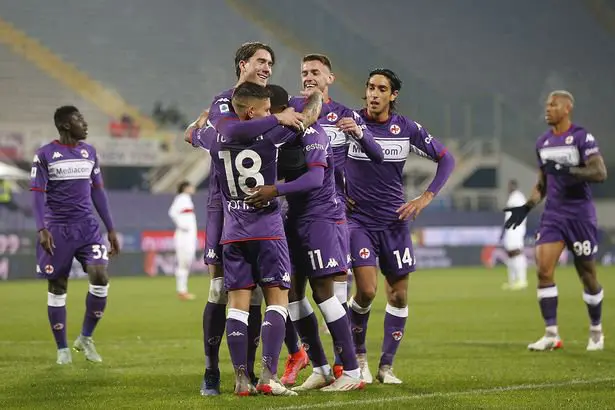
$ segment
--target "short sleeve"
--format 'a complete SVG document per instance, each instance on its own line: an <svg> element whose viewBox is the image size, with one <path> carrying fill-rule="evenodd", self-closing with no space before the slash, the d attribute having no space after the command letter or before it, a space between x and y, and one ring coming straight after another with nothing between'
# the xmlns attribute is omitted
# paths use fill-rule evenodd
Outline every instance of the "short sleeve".
<svg viewBox="0 0 615 410"><path fill-rule="evenodd" d="M213 126L208 122L208 126L204 128L197 128L192 131L191 138L191 143L193 147L200 148L204 149L208 151L210 150L217 136L217 132Z"/></svg>
<svg viewBox="0 0 615 410"><path fill-rule="evenodd" d="M223 119L236 118L231 103L231 98L219 96L211 104L208 116L208 121L215 127L217 127L218 122Z"/></svg>

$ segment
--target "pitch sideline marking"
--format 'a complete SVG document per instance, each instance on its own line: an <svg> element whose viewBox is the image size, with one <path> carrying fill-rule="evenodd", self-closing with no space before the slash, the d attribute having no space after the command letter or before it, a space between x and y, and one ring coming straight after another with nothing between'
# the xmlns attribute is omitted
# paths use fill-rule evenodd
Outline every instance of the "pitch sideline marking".
<svg viewBox="0 0 615 410"><path fill-rule="evenodd" d="M296 410L326 408L334 405L337 407L343 407L359 405L402 402L417 400L436 398L445 398L463 396L474 396L515 391L533 390L592 384L593 383L602 383L615 381L615 377L587 380L572 380L557 382L538 384L527 384L469 390L463 391L443 392L439 392L409 395L384 398L365 399L348 401L340 401L309 404L281 407L269 407L269 409L284 410Z"/></svg>

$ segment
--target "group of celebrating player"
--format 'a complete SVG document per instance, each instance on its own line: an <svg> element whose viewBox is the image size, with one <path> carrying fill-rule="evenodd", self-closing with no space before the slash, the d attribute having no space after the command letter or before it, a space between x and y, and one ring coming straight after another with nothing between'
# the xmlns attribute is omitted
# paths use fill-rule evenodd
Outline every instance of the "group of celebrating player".
<svg viewBox="0 0 615 410"><path fill-rule="evenodd" d="M266 44L255 42L242 45L234 56L238 84L215 97L210 107L186 130L185 139L193 145L210 152L212 163L209 192L205 258L211 273L210 292L203 316L206 369L201 389L203 396L220 394L219 350L225 327L227 341L236 376L235 394L295 395L304 390L343 391L359 389L372 382L365 342L371 305L376 293L379 267L384 275L387 300L382 348L376 379L385 384L401 384L392 371L394 357L404 333L408 313L407 292L409 275L415 268L408 218L415 218L443 187L455 166L453 155L420 125L395 111L395 103L402 83L392 70L377 69L368 74L365 91L366 107L356 112L330 99L328 87L334 82L330 59L321 54L306 55L301 63L302 96L290 98L284 88L268 84L275 61L274 51ZM108 289L107 257L120 251L102 182L96 150L84 141L88 126L76 107L60 107L53 118L61 138L37 150L32 169L32 186L39 243L37 250L37 273L49 282L48 303L49 321L58 346L57 364L72 362L66 338L66 295L68 274L73 256L82 263L90 281L83 328L73 347L84 352L89 361L102 361L90 337L105 308ZM548 201L539 232L537 254L539 283L538 296L546 327L546 335L529 349L549 350L562 346L556 327L557 289L553 281L553 270L565 243L575 254L575 263L585 286L584 296L592 320L589 350L602 350L601 308L603 292L595 276L596 224L588 181L603 181L607 173L593 136L569 121L573 97L559 91L549 97L547 121L553 129L539 140L540 179L527 204L507 210L511 212L505 227L514 227L524 221L530 209L546 196ZM437 172L427 190L415 199L404 202L403 167L410 152L437 162ZM319 336L318 321L305 293L307 284L333 338L335 362L332 368ZM111 248L107 253L94 213L92 203L105 223ZM278 380L277 362L284 342L289 352L284 375ZM289 389L296 381L298 372L308 365L308 356L314 372L299 386ZM262 372L258 380L254 375L255 354L262 337ZM351 268L356 286L356 293L348 300L348 279ZM261 307L263 297L267 306L263 317Z"/></svg>
<svg viewBox="0 0 615 410"><path fill-rule="evenodd" d="M393 359L403 336L408 310L406 297L409 275L415 268L408 219L419 214L444 185L455 165L452 155L419 124L392 111L402 83L391 70L379 69L370 72L366 86L366 108L357 112L329 99L329 86L335 81L329 58L320 54L305 55L301 64L302 97L290 97L282 87L267 84L275 61L274 50L262 43L246 43L237 50L235 61L238 84L215 97L210 108L186 130L185 140L210 152L212 161L207 227L206 261L211 268L212 284L203 320L206 368L201 394L219 395L218 354L226 317L226 336L236 376L235 394L248 395L255 391L277 395L292 395L304 390L343 391L360 389L373 380L367 362L365 342L369 313L378 282L377 258L386 279L387 302L383 347L377 377L384 384L402 383L392 372ZM439 165L433 182L422 196L404 203L403 166L410 152L433 160ZM307 283L333 339L335 362L332 368L327 358L318 332L318 321L305 292ZM255 351L261 335L263 342L263 372L258 380L254 374ZM277 378L277 365L283 341L290 352L283 377ZM308 364L308 356L314 372L299 386L294 387L298 372ZM352 266L357 292L348 300L348 277ZM285 196L287 208L284 213L276 197ZM263 319L260 312L263 293L267 307Z"/></svg>

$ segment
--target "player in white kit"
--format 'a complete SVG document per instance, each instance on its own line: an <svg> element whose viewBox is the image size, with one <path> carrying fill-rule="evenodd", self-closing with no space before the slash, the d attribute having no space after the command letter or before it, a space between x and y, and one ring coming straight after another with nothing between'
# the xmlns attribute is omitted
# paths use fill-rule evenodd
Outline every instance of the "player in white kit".
<svg viewBox="0 0 615 410"><path fill-rule="evenodd" d="M508 281L501 286L506 290L519 290L527 287L527 260L524 251L524 240L526 232L526 219L515 229L503 229L502 244L507 253L508 258L506 263L508 272ZM526 203L526 198L522 192L518 189L518 184L516 180L510 180L508 186L509 197L506 204L506 208L522 206ZM505 222L510 216L510 212L505 212Z"/></svg>
<svg viewBox="0 0 615 410"><path fill-rule="evenodd" d="M178 297L183 300L191 300L196 297L188 291L188 278L191 266L194 260L195 256L197 240L197 225L192 198L196 188L188 182L184 181L178 185L178 193L174 199L169 209L168 214L173 221L176 227L174 236L174 240L177 266L175 272Z"/></svg>

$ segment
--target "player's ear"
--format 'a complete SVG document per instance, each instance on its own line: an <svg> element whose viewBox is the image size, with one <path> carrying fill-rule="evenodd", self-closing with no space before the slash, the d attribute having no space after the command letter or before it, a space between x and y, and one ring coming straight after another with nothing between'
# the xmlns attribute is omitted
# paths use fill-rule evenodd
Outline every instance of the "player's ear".
<svg viewBox="0 0 615 410"><path fill-rule="evenodd" d="M239 63L240 74L241 72L242 74L245 70L245 67L247 63L245 60L241 60Z"/></svg>
<svg viewBox="0 0 615 410"><path fill-rule="evenodd" d="M67 131L70 130L71 126L72 125L68 122L66 122L62 124L62 128Z"/></svg>
<svg viewBox="0 0 615 410"><path fill-rule="evenodd" d="M391 102L395 101L398 96L399 92L397 91L393 91L391 95L390 100Z"/></svg>
<svg viewBox="0 0 615 410"><path fill-rule="evenodd" d="M334 83L335 79L335 75L332 73L330 73L328 77L327 85L330 85Z"/></svg>
<svg viewBox="0 0 615 410"><path fill-rule="evenodd" d="M254 106L249 106L246 111L246 116L249 120L250 119L254 118Z"/></svg>

